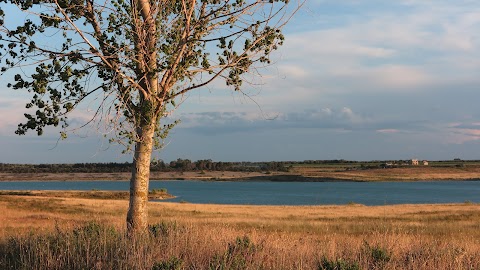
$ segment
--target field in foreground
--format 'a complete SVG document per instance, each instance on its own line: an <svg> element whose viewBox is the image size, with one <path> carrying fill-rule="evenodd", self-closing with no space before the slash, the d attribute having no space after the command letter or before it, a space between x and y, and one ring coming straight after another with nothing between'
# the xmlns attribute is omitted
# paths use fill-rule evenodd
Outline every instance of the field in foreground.
<svg viewBox="0 0 480 270"><path fill-rule="evenodd" d="M94 199L70 197L66 198L42 194L38 196L0 195L0 269L6 269L13 264L13 269L480 269L480 205L472 203L444 205L408 205L368 207L360 205L291 207L287 206L253 206L207 205L168 203L150 203L150 233L141 239L132 239L124 236L124 221L128 204L127 200Z"/></svg>

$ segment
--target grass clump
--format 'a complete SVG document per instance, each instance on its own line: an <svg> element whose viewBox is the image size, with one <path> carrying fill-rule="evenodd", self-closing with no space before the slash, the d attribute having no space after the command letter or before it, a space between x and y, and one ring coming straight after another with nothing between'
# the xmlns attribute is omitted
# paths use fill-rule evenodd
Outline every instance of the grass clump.
<svg viewBox="0 0 480 270"><path fill-rule="evenodd" d="M385 248L381 247L377 245L372 246L366 241L364 241L364 244L362 250L365 255L366 255L369 266L369 268L376 269L383 269L387 263L391 260L391 253Z"/></svg>
<svg viewBox="0 0 480 270"><path fill-rule="evenodd" d="M152 189L150 192L150 194L165 194L167 193L167 189L165 188L161 188L157 189Z"/></svg>
<svg viewBox="0 0 480 270"><path fill-rule="evenodd" d="M350 262L342 259L330 260L325 257L324 256L320 262L319 262L318 266L318 270L360 270L360 268L358 264L354 262Z"/></svg>
<svg viewBox="0 0 480 270"><path fill-rule="evenodd" d="M169 260L161 262L158 262L153 265L152 270L178 270L182 269L183 261L180 259L176 257L171 257Z"/></svg>
<svg viewBox="0 0 480 270"><path fill-rule="evenodd" d="M251 241L249 237L246 236L242 237L238 237L233 243L229 243L226 251L222 254L214 256L213 260L210 263L210 269L217 269L221 270L232 269L248 269L251 265L255 263L255 254L260 248Z"/></svg>
<svg viewBox="0 0 480 270"><path fill-rule="evenodd" d="M178 229L177 224L176 222L167 222L163 221L161 222L153 225L149 225L148 229L152 236L155 237L166 237L177 230Z"/></svg>

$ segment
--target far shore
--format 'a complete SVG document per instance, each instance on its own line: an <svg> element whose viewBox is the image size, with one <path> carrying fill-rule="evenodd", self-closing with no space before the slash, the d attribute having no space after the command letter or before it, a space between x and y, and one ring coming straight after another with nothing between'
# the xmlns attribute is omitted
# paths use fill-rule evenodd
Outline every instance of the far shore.
<svg viewBox="0 0 480 270"><path fill-rule="evenodd" d="M295 168L291 171L287 172L246 172L216 171L162 172L152 172L150 176L150 180L187 180L210 181L268 181L303 182L351 181L360 181L364 182L379 181L422 181L469 180L476 181L480 180L480 166L465 167L467 168L443 167L409 167L382 169L352 170L353 171L343 170L335 171L312 167L306 168ZM116 172L114 173L0 173L0 181L126 181L130 179L131 174L126 172Z"/></svg>
<svg viewBox="0 0 480 270"><path fill-rule="evenodd" d="M115 191L93 190L86 191L78 190L15 190L1 191L0 189L0 196L18 196L39 197L62 198L74 198L85 199L108 200L129 200L129 191ZM155 190L150 192L149 193L148 200L165 200L174 198L176 197L170 194L166 191L160 190Z"/></svg>

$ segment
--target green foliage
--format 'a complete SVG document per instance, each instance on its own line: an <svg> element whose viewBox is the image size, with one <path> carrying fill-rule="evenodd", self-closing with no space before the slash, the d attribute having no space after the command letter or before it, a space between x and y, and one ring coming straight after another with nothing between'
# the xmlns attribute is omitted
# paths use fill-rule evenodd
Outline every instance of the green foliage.
<svg viewBox="0 0 480 270"><path fill-rule="evenodd" d="M176 257L173 257L169 259L169 260L161 262L158 262L153 265L152 270L178 270L182 269L183 261L180 259Z"/></svg>
<svg viewBox="0 0 480 270"><path fill-rule="evenodd" d="M150 192L150 194L162 194L167 193L167 189L165 188L162 188L158 189L152 189Z"/></svg>
<svg viewBox="0 0 480 270"><path fill-rule="evenodd" d="M371 246L368 242L365 241L363 247L363 251L367 256L369 259L369 263L372 268L382 268L386 265L385 264L389 262L391 258L391 256L390 252L386 249L376 245L375 246Z"/></svg>
<svg viewBox="0 0 480 270"><path fill-rule="evenodd" d="M221 79L235 90L240 90L243 83L243 76L251 70L270 63L270 55L284 43L284 37L280 30L288 18L287 0L257 1L231 0L226 1L204 0L185 7L181 1L163 1L157 5L139 7L146 2L117 0L101 2L91 1L32 1L0 0L0 66L2 74L20 66L32 66L14 75L8 85L12 89L29 91L32 95L31 101L26 104L26 122L19 124L16 134L23 135L34 129L39 136L47 126L61 127L60 138L64 139L72 129L68 117L85 99L92 97L98 98L98 107L91 122L100 121L106 125L106 129L117 131L110 141L121 141L129 145L143 141L143 132L153 127L155 131L154 147L160 148L168 133L178 122L174 120L165 124L163 120L181 103L176 102L186 93ZM14 16L25 16L24 20L5 20ZM45 37L56 42L54 47ZM3 8L9 8L8 15Z"/></svg>
<svg viewBox="0 0 480 270"><path fill-rule="evenodd" d="M318 270L360 270L360 268L358 264L353 262L349 262L345 260L340 259L334 260L330 260L325 257L324 256L320 262L319 262L318 266Z"/></svg>
<svg viewBox="0 0 480 270"><path fill-rule="evenodd" d="M163 222L152 225L149 225L148 229L149 229L150 234L154 237L166 237L170 235L172 233L178 230L178 227L176 222L167 222L161 221Z"/></svg>
<svg viewBox="0 0 480 270"><path fill-rule="evenodd" d="M115 228L106 226L98 223L96 222L88 222L87 224L80 227L75 228L73 231L73 235L79 237L84 237L93 239L97 238L101 235L108 234L106 235L113 236L117 236L117 232L116 232Z"/></svg>
<svg viewBox="0 0 480 270"><path fill-rule="evenodd" d="M242 238L238 237L233 243L229 243L227 249L223 254L215 256L210 263L210 269L220 270L233 269L248 269L253 264L254 260L254 254L258 251L260 247L256 245L246 236Z"/></svg>

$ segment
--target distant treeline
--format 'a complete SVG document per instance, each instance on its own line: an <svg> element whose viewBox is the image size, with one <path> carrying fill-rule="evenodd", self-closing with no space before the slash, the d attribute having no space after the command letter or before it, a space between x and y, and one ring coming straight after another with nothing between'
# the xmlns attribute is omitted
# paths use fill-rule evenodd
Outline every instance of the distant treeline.
<svg viewBox="0 0 480 270"><path fill-rule="evenodd" d="M370 161L353 161L340 159L330 160L281 161L259 162L217 162L209 159L193 161L180 158L172 162L156 161L151 163L151 171L165 172L180 171L178 172L195 171L238 171L249 172L280 171L287 172L292 166L299 165L335 165L358 166L358 169L373 168L382 167L382 165L390 162L396 163L409 162L401 160L383 161L378 160ZM10 164L0 163L0 172L15 173L101 173L130 172L132 169L132 163L126 162L124 163L87 163L65 164ZM480 163L478 160L471 160L465 161L457 158L453 160L435 161L436 166L446 165L452 163Z"/></svg>
<svg viewBox="0 0 480 270"><path fill-rule="evenodd" d="M190 159L178 159L168 163L161 161L152 162L151 167L151 171L167 172L176 171L184 172L187 171L240 171L249 172L272 171L289 171L284 162L215 162L211 160L200 160L192 162ZM64 164L10 164L0 163L0 172L11 173L103 173L126 172L131 172L132 168L132 163L124 162L126 163L86 163Z"/></svg>
<svg viewBox="0 0 480 270"><path fill-rule="evenodd" d="M411 161L412 160L380 160L362 161L348 160L340 159L337 159L333 160L315 160L293 161L289 161L284 163L293 164L346 164L344 165L351 164L367 164L390 163L407 163ZM442 164L443 163L461 162L474 163L480 163L480 160L463 160L459 158L456 158L452 160L436 160L431 162Z"/></svg>

